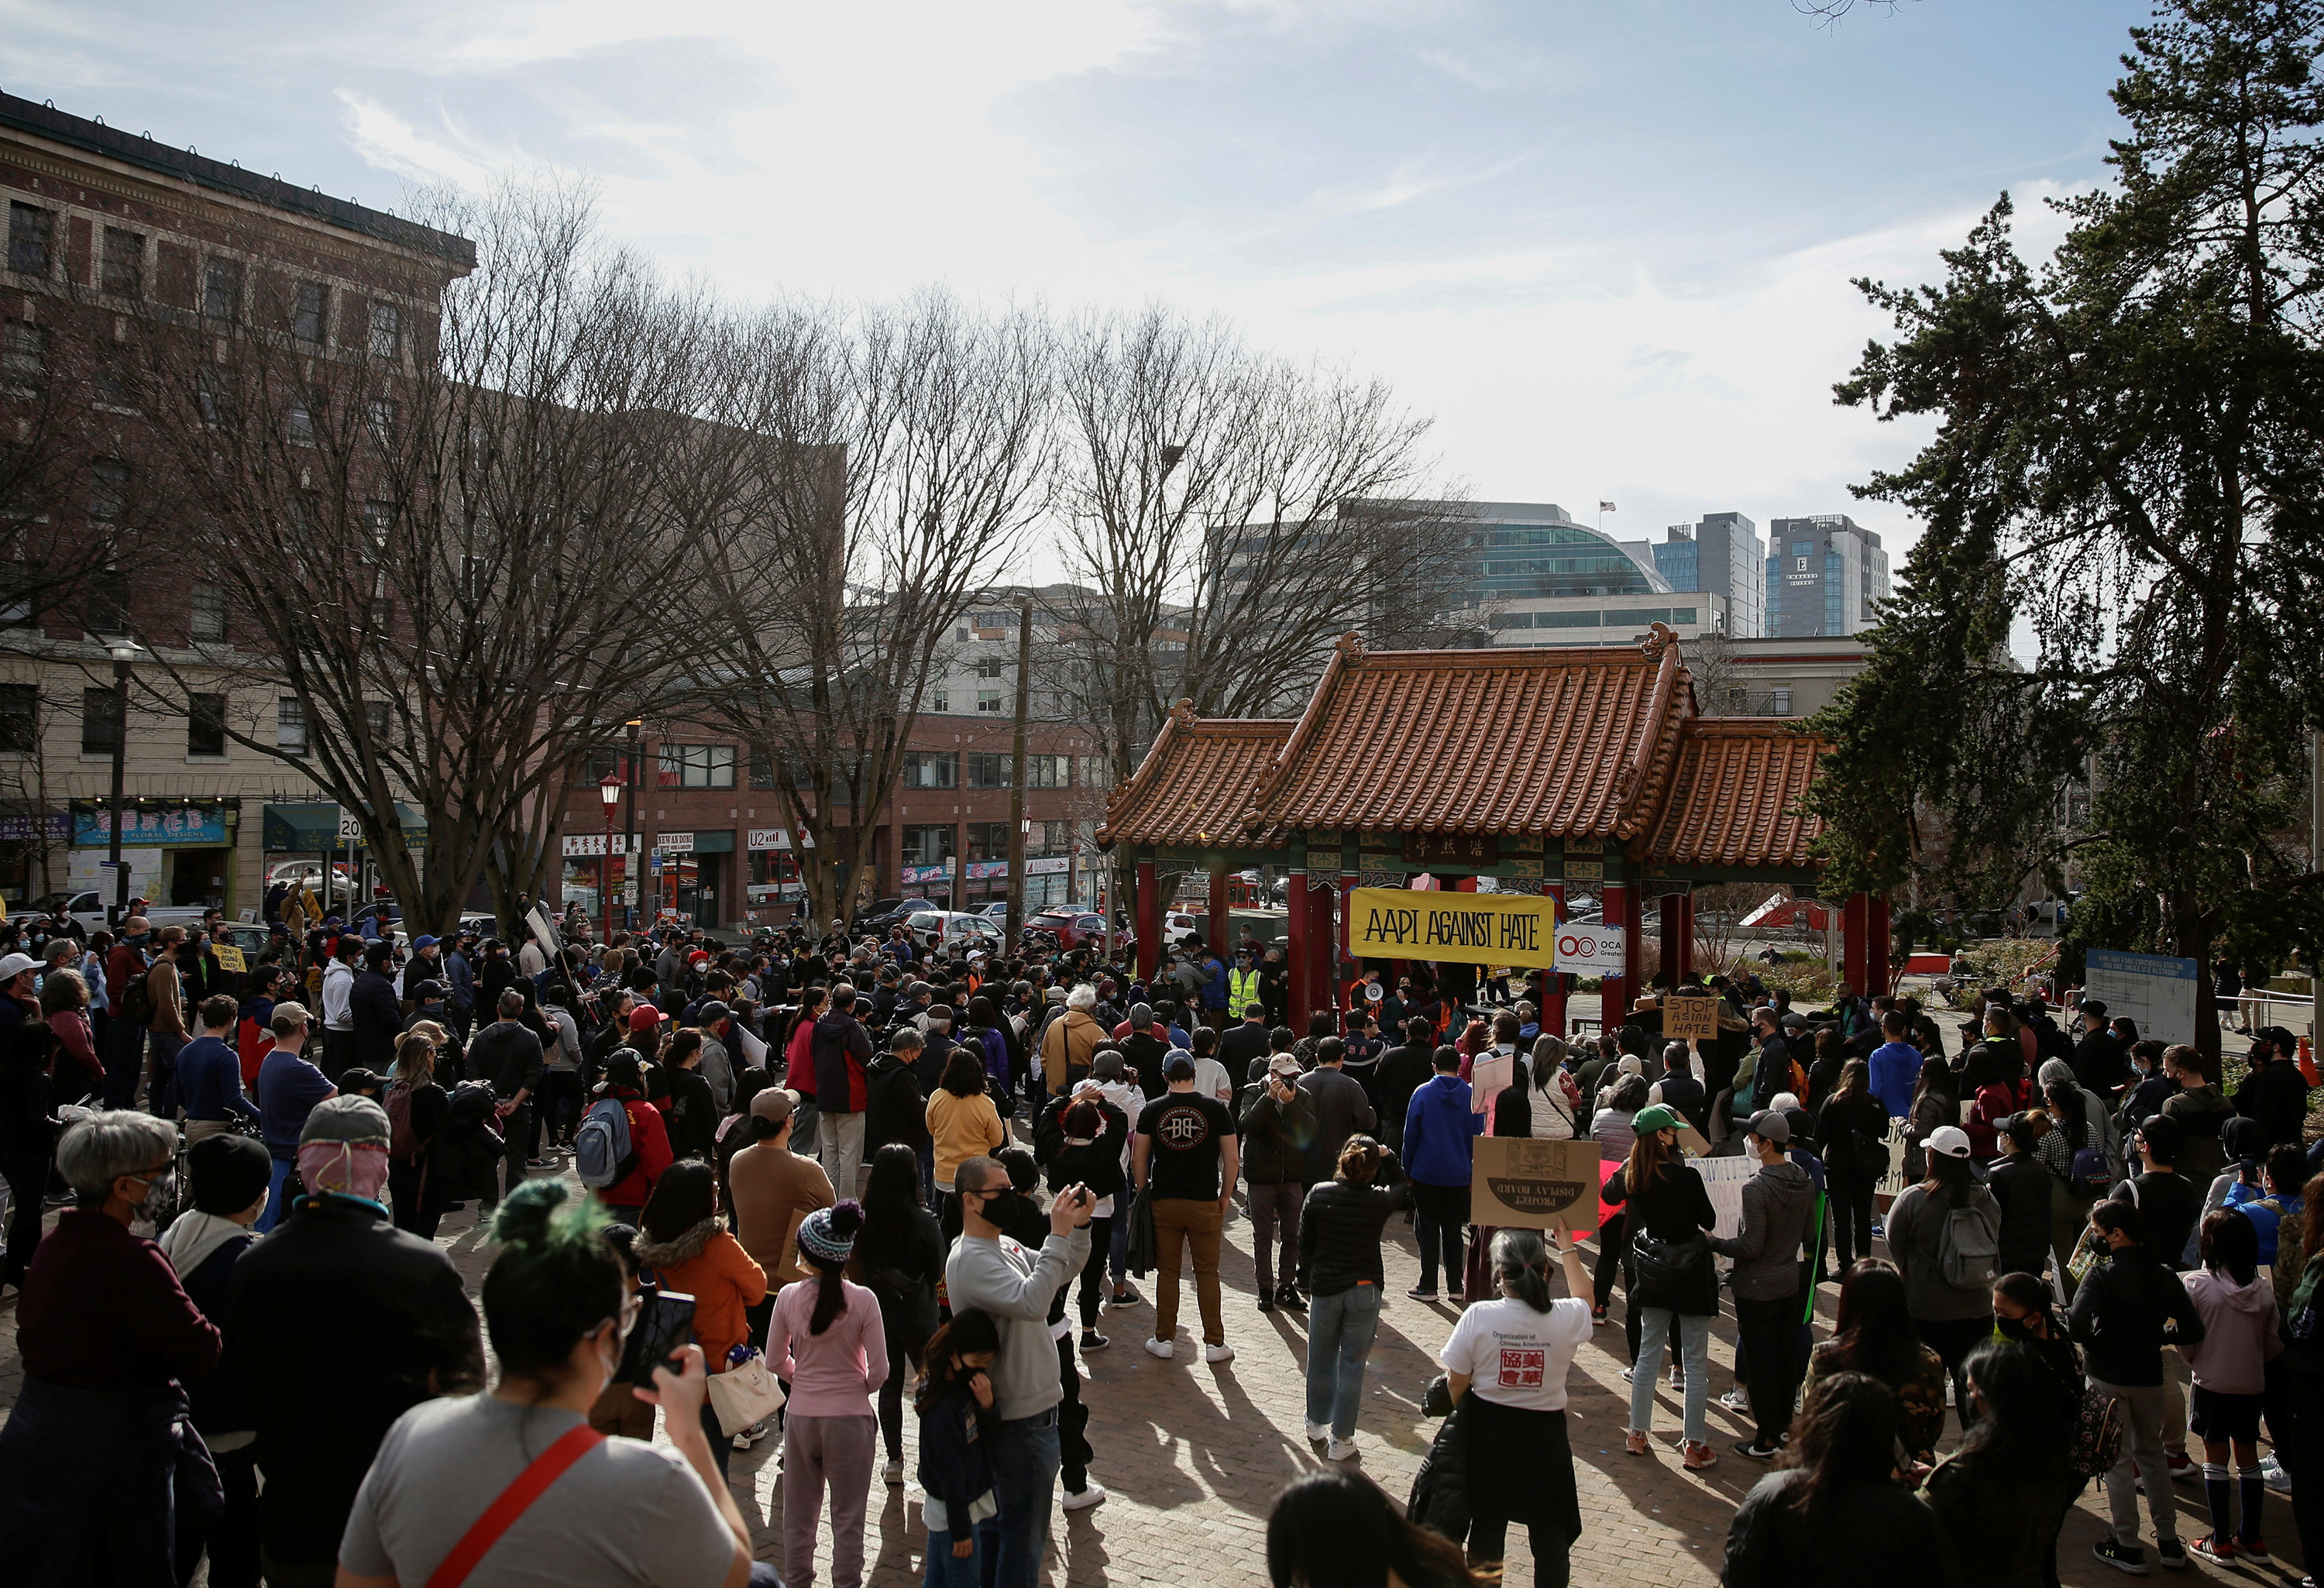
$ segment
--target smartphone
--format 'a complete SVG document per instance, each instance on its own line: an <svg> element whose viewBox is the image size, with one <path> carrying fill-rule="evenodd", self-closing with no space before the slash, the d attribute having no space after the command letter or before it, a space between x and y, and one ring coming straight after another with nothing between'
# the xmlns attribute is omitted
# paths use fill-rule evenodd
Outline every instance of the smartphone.
<svg viewBox="0 0 2324 1588"><path fill-rule="evenodd" d="M687 1294L657 1290L646 1295L638 1320L629 1336L614 1382L650 1387L655 1368L666 1367L675 1373L681 1368L677 1353L694 1339L695 1297Z"/></svg>

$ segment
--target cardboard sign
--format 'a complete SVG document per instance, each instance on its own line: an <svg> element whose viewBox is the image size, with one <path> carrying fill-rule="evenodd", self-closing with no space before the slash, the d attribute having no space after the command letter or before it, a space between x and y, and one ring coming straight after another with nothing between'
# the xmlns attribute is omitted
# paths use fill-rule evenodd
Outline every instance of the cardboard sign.
<svg viewBox="0 0 2324 1588"><path fill-rule="evenodd" d="M1515 1057L1489 1053L1475 1057L1471 1064L1471 1081L1472 1094L1472 1113L1488 1113L1500 1093L1516 1082L1516 1063Z"/></svg>
<svg viewBox="0 0 2324 1588"><path fill-rule="evenodd" d="M1719 999L1714 995L1691 995L1673 994L1664 998L1661 1005L1664 1038L1673 1040L1697 1039L1715 1039L1719 1036L1718 1019Z"/></svg>
<svg viewBox="0 0 2324 1588"><path fill-rule="evenodd" d="M1591 1140L1548 1140L1527 1138L1487 1136L1473 1140L1471 1216L1478 1224L1544 1230L1590 1227L1601 1184L1599 1144Z"/></svg>
<svg viewBox="0 0 2324 1588"><path fill-rule="evenodd" d="M247 972L247 966L243 950L239 947L225 944L215 944L212 950L221 966L227 971L239 974Z"/></svg>

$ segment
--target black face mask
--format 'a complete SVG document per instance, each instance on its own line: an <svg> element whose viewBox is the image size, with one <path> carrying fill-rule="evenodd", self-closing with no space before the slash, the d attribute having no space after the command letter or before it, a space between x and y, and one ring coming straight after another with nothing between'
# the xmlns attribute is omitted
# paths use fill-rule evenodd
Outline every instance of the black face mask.
<svg viewBox="0 0 2324 1588"><path fill-rule="evenodd" d="M1996 1326L2004 1338L2017 1342L2028 1342L2036 1338L2033 1329L2034 1320L2029 1317L2011 1317L1996 1315Z"/></svg>
<svg viewBox="0 0 2324 1588"><path fill-rule="evenodd" d="M994 1226L1004 1230L1021 1221L1025 1217L1027 1199L1019 1193L1011 1190L988 1197L982 1210L982 1216Z"/></svg>

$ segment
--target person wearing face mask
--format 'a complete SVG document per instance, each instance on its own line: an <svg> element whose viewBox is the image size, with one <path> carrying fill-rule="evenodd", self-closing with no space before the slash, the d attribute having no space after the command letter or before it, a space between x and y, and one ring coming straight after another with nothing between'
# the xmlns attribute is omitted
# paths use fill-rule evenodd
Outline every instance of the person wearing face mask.
<svg viewBox="0 0 2324 1588"><path fill-rule="evenodd" d="M233 1267L256 1239L251 1229L267 1204L272 1161L262 1143L246 1136L216 1135L194 1143L185 1156L191 1208L174 1220L158 1242L187 1293L210 1322L223 1329L229 1310ZM205 1534L189 1541L185 1519L180 1519L180 1571L190 1569L192 1550L207 1548L213 1588L254 1588L261 1579L257 1473L252 1448L255 1434L226 1375L216 1372L188 1383L193 1424L211 1453L224 1493L224 1510Z"/></svg>
<svg viewBox="0 0 2324 1588"><path fill-rule="evenodd" d="M172 1510L198 1503L193 1482L216 1483L209 1458L191 1429L182 1382L212 1373L220 1357L220 1332L188 1297L164 1252L133 1230L173 1197L175 1129L149 1115L119 1110L75 1122L59 1142L58 1168L77 1196L33 1258L15 1315L17 1347L25 1374L9 1420L0 1431L0 1554L13 1580L32 1583L176 1580Z"/></svg>
<svg viewBox="0 0 2324 1588"><path fill-rule="evenodd" d="M288 1217L235 1264L227 1328L227 1370L256 1430L256 1460L264 1477L260 1532L267 1581L289 1588L331 1584L342 1530L373 1455L395 1418L430 1396L465 1393L481 1384L484 1365L476 1318L448 1254L432 1242L393 1227L380 1199L387 1176L391 1126L384 1110L368 1099L341 1094L315 1104L300 1132L296 1164L307 1194L292 1202Z"/></svg>
<svg viewBox="0 0 2324 1588"><path fill-rule="evenodd" d="M401 1415L384 1436L354 1499L338 1547L338 1581L351 1588L390 1588L431 1581L455 1550L528 1475L540 1488L502 1528L475 1584L492 1577L491 1560L521 1561L525 1576L580 1588L649 1583L663 1588L776 1588L774 1567L752 1560L750 1531L716 1468L701 1426L706 1380L702 1348L687 1343L632 1393L661 1408L669 1448L595 1431L586 1418L620 1366L625 1338L638 1319L641 1301L605 1234L603 1211L558 1180L533 1180L513 1190L500 1207L491 1233L500 1248L481 1291L500 1376L489 1393L425 1401Z"/></svg>

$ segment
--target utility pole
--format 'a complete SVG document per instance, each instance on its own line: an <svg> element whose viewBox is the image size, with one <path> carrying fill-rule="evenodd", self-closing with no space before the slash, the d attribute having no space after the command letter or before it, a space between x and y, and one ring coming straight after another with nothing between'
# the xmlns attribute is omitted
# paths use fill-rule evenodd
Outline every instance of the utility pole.
<svg viewBox="0 0 2324 1588"><path fill-rule="evenodd" d="M1020 596L1010 823L1008 839L1008 884L1003 956L1014 954L1024 919L1026 847L1025 789L1028 780L1028 736L1033 614L1032 596L1028 593Z"/></svg>
<svg viewBox="0 0 2324 1588"><path fill-rule="evenodd" d="M640 862L636 841L637 801L642 719L632 719L625 725L628 730L628 753L625 770L628 795L625 804L623 843L623 889L625 909L624 920L629 930L636 929L635 906L630 904L630 896L634 889L638 900L642 903L641 881L639 876Z"/></svg>
<svg viewBox="0 0 2324 1588"><path fill-rule="evenodd" d="M2310 819L2310 872L2324 872L2324 727L2311 731ZM2316 962L2311 964L2311 1051L2324 1048L2324 952L2319 952Z"/></svg>

